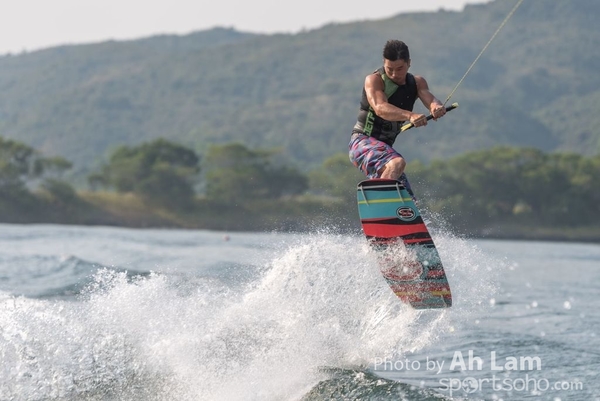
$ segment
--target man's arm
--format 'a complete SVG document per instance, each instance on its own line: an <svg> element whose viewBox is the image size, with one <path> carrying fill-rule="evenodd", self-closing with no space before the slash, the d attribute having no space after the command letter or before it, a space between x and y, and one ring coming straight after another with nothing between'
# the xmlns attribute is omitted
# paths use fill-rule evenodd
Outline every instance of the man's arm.
<svg viewBox="0 0 600 401"><path fill-rule="evenodd" d="M428 109L435 120L436 120L446 114L446 111L442 104L430 91L428 85L426 81L423 77L419 76L415 76L415 80L417 84L417 90L419 99L421 100L424 106Z"/></svg>
<svg viewBox="0 0 600 401"><path fill-rule="evenodd" d="M378 116L389 121L409 121L416 126L421 126L426 125L427 121L425 115L401 109L389 103L384 91L384 83L380 76L376 74L371 74L366 77L365 82L365 90L368 102Z"/></svg>

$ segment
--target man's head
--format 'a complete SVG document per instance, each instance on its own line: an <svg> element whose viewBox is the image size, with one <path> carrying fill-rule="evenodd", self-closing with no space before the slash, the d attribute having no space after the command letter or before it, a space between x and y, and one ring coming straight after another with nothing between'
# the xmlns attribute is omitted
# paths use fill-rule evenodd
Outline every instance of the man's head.
<svg viewBox="0 0 600 401"><path fill-rule="evenodd" d="M383 52L383 58L392 61L403 60L408 63L410 60L410 55L408 47L403 41L397 40L388 40L385 45Z"/></svg>
<svg viewBox="0 0 600 401"><path fill-rule="evenodd" d="M408 47L405 43L399 40L388 40L383 50L384 68L386 74L394 83L401 85L405 84L406 75L410 66L410 55Z"/></svg>

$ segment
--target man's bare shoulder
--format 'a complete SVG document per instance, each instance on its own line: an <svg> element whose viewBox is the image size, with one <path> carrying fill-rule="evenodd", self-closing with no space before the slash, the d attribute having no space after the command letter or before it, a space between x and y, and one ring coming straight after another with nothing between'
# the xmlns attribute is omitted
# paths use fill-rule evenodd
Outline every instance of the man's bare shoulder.
<svg viewBox="0 0 600 401"><path fill-rule="evenodd" d="M369 87L370 88L379 89L383 90L384 84L383 80L380 75L376 72L370 74L366 76L365 81L365 88Z"/></svg>
<svg viewBox="0 0 600 401"><path fill-rule="evenodd" d="M428 86L427 82L423 76L418 75L414 75L414 78L418 88L428 88Z"/></svg>

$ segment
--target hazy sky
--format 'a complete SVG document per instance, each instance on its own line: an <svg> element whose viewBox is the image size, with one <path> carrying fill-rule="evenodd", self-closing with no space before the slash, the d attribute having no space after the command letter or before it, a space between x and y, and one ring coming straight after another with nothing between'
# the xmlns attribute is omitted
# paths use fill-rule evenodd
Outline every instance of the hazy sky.
<svg viewBox="0 0 600 401"><path fill-rule="evenodd" d="M304 29L313 29L328 23L387 18L402 12L417 11L435 11L441 8L448 10L461 10L466 3L484 3L490 0L381 0L373 3L362 0L296 0L292 2L281 0L84 0L3 0L0 15L0 55L9 52L16 53L64 44L97 42L112 39L132 39L163 33L184 34L217 26L231 27L244 32L266 33L285 32L294 33Z"/></svg>

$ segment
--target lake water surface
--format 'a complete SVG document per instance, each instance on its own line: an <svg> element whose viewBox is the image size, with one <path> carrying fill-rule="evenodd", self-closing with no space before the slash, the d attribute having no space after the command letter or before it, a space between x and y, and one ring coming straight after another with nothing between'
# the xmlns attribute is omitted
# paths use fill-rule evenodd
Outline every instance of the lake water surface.
<svg viewBox="0 0 600 401"><path fill-rule="evenodd" d="M415 311L398 301L379 273L374 256L361 235L342 235L326 231L309 234L249 233L173 230L140 230L123 228L0 224L0 400L463 400L600 400L600 311L600 245L594 244L467 240L440 231L432 233L444 264L453 293L454 306L447 310Z"/></svg>

